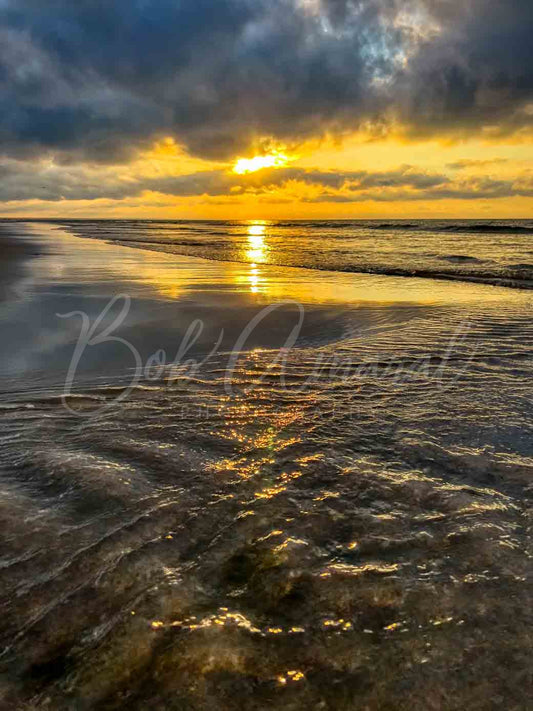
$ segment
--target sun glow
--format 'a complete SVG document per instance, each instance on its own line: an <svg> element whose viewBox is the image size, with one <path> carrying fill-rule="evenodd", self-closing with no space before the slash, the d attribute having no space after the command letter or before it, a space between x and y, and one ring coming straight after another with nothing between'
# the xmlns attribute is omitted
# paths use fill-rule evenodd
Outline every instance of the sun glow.
<svg viewBox="0 0 533 711"><path fill-rule="evenodd" d="M235 164L233 170L234 173L241 174L251 173L266 168L280 168L285 166L290 162L291 158L285 154L277 152L262 156L256 156L250 159L242 158L238 159Z"/></svg>
<svg viewBox="0 0 533 711"><path fill-rule="evenodd" d="M255 268L255 263L262 263L266 260L266 256L269 248L265 242L265 237L266 227L265 223L256 221L249 224L247 230L248 248L246 252L246 256L249 261L253 263Z"/></svg>

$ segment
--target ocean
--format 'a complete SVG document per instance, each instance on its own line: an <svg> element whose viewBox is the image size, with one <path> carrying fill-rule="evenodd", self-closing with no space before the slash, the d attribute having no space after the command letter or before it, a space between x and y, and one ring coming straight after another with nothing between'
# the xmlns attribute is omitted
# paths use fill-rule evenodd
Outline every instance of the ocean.
<svg viewBox="0 0 533 711"><path fill-rule="evenodd" d="M364 221L220 222L100 220L12 221L0 221L2 255L0 404L1 646L0 699L5 709L229 709L468 709L525 709L530 702L531 614L531 503L533 464L532 308L533 221Z"/></svg>
<svg viewBox="0 0 533 711"><path fill-rule="evenodd" d="M321 270L480 281L486 283L533 288L533 220L454 220L381 221L371 220L256 221L252 223L235 221L139 221L109 220L103 221L77 220L66 224L78 235L110 240L125 245L217 260L277 265Z"/></svg>

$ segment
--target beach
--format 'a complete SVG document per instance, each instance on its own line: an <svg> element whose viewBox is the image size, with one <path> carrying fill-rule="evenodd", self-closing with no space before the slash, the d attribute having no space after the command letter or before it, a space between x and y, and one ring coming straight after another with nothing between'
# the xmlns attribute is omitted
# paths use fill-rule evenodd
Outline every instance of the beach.
<svg viewBox="0 0 533 711"><path fill-rule="evenodd" d="M138 223L88 224L6 221L0 222L1 426L2 441L0 523L4 532L0 568L2 597L0 701L6 709L376 709L527 709L531 650L531 552L532 396L530 264L517 263L514 252L504 264L484 241L486 253L448 255L444 274L433 251L422 265L393 265L394 273L367 273L344 244L333 243L319 270L305 257L313 251L312 237L300 248L287 240L282 264L276 264L277 227L261 222L237 225L234 242L197 249L198 225L186 225L179 246L159 230L157 240L146 238L152 226Z"/></svg>

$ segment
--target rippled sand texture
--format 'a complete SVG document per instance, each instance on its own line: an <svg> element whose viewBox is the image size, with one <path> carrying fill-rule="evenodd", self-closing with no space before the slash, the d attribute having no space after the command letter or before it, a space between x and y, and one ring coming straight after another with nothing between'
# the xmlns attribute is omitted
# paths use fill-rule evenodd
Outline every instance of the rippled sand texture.
<svg viewBox="0 0 533 711"><path fill-rule="evenodd" d="M40 324L50 308L66 312L75 304L96 314L117 285L133 294L132 337L157 342L149 327L157 313L157 333L169 349L193 318L218 308L216 323L237 335L251 314L271 302L289 298L304 305L309 324L281 367L272 364L282 339L273 322L236 362L231 394L224 388L231 338L194 378L174 368L168 381L146 382L126 401L86 419L68 414L57 402L45 376L54 361L59 375L77 334L56 323L39 339L24 335L41 375L14 359L5 341L10 387L0 414L3 440L0 515L3 537L0 579L2 590L2 704L6 709L273 709L507 709L528 709L531 691L530 492L533 473L530 292L478 285L350 275L220 264L104 245L34 226L30 235L41 234L48 253L31 261L15 298L1 309L2 325L9 329L41 303ZM92 361L72 406L87 413L115 397L121 381L119 353L112 373ZM289 303L278 312L286 335L298 316ZM214 324L198 351L210 346ZM63 265L52 279L52 265Z"/></svg>

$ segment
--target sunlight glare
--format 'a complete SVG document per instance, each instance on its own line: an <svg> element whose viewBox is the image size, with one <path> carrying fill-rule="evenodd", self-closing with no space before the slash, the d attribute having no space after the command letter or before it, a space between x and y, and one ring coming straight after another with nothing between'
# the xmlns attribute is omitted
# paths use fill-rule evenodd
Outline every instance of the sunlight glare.
<svg viewBox="0 0 533 711"><path fill-rule="evenodd" d="M248 245L249 248L246 253L247 258L255 265L256 262L263 263L265 260L268 249L264 239L266 228L265 224L258 222L249 224L247 231Z"/></svg>
<svg viewBox="0 0 533 711"><path fill-rule="evenodd" d="M234 165L233 172L240 175L254 172L266 168L280 168L286 166L290 160L288 156L279 152L261 156L256 156L250 159L242 158L238 159Z"/></svg>

